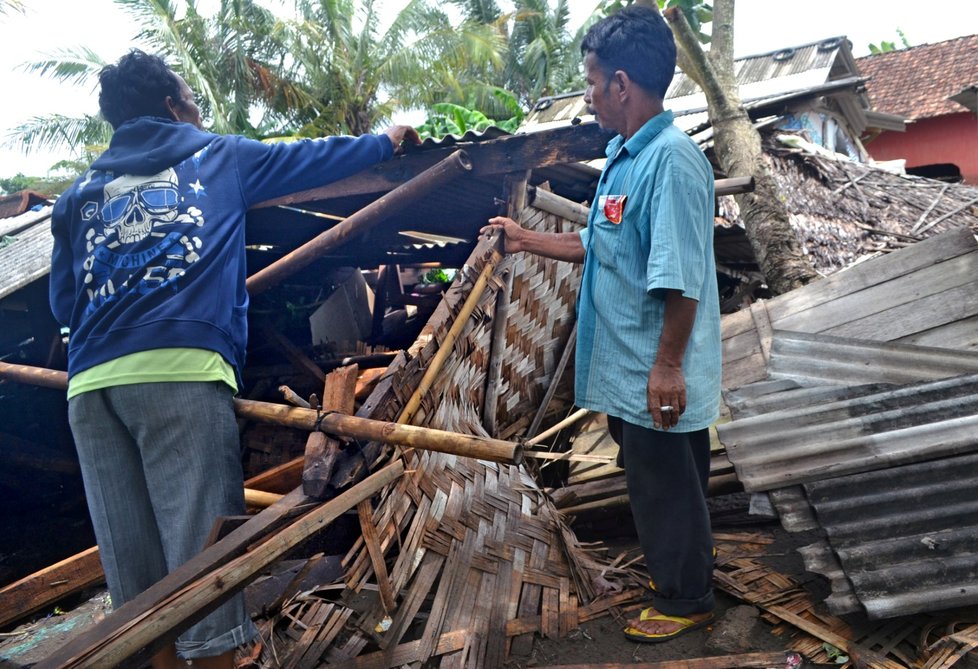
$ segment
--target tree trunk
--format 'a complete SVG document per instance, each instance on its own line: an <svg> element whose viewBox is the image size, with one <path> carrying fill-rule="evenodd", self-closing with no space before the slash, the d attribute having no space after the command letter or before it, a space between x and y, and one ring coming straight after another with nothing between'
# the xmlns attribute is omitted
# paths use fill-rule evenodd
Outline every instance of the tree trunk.
<svg viewBox="0 0 978 669"><path fill-rule="evenodd" d="M681 53L684 72L702 86L707 98L708 110L714 133L714 150L721 169L729 176L754 176L755 191L735 196L745 224L746 233L759 266L770 289L777 295L807 284L818 276L790 224L788 213L761 149L760 138L740 100L733 65L733 30L734 0L714 0L712 47L709 54L705 53L679 8L667 9L664 14L672 29Z"/></svg>

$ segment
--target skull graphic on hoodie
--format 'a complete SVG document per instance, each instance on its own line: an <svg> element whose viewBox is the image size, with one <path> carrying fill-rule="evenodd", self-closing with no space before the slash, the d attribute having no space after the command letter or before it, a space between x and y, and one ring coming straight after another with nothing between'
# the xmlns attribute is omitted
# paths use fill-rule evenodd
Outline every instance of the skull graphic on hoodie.
<svg viewBox="0 0 978 669"><path fill-rule="evenodd" d="M197 235L187 235L187 224L199 227L205 225L202 211L194 205L187 205L181 193L177 170L169 168L151 176L119 175L103 172L98 175L104 180L101 202L89 201L82 208L82 217L92 224L86 231L86 248L89 254L84 261L84 285L89 299L88 312L131 291L143 294L168 286L175 289L179 280L190 266L199 259L201 240ZM198 179L186 192L199 198L204 190Z"/></svg>

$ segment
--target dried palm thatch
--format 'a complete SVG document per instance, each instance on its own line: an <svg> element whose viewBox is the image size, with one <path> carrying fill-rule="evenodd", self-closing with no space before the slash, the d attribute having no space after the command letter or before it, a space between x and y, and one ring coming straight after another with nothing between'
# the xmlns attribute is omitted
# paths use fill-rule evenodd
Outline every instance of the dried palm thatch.
<svg viewBox="0 0 978 669"><path fill-rule="evenodd" d="M265 647L259 655L261 665L275 666L272 650L295 642L284 658L276 651L281 666L313 667L324 658L330 665L387 667L423 661L428 667L500 667L512 646L531 644L533 633L559 637L598 612L640 596L639 590L593 602L592 573L596 563L580 547L526 467L483 462L435 452L407 451L380 453L365 449L366 460L404 459L407 471L373 508L363 504L359 510L362 534L344 560L344 589L338 599L306 595L290 602L287 611L265 624ZM511 432L526 423L553 379L554 370L574 326L572 305L580 269L526 255L501 259L498 239L482 239L407 357L401 357L390 368L384 381L364 405L370 418L396 420L433 364L441 364L413 413L414 424L472 434L486 434L483 406L503 429ZM538 230L569 231L570 222L529 206L517 212L524 225ZM494 373L499 390L485 402L487 384ZM462 318L461 334L452 342L444 343L456 323ZM462 311L463 303L476 286L471 314ZM438 361L438 351L451 345L450 355ZM487 280L476 279L488 267Z"/></svg>
<svg viewBox="0 0 978 669"><path fill-rule="evenodd" d="M791 222L818 272L827 275L872 255L892 251L947 230L967 226L978 231L978 187L965 184L954 184L927 178L895 174L875 166L827 156L787 146L768 134L764 139L765 153L788 209ZM756 272L756 265L742 232L744 224L733 196L719 197L717 261L725 268L747 273Z"/></svg>

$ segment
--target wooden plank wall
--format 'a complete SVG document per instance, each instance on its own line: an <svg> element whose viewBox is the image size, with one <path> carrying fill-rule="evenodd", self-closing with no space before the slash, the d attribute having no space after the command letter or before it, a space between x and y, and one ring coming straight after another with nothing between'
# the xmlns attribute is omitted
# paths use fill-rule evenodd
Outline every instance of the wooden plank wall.
<svg viewBox="0 0 978 669"><path fill-rule="evenodd" d="M896 252L869 260L804 287L724 317L722 321L723 357L723 385L725 389L737 388L766 378L772 330L780 330L959 349L978 349L978 244L970 230L959 228L928 239Z"/></svg>

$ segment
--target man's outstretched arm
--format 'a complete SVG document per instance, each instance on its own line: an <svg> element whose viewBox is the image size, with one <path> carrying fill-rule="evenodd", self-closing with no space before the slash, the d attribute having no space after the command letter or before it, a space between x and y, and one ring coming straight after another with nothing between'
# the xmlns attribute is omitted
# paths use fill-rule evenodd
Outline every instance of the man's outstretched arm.
<svg viewBox="0 0 978 669"><path fill-rule="evenodd" d="M489 225L481 229L483 233L493 229L502 230L505 234L505 252L510 253L521 251L525 251L538 255L553 259L571 262L582 263L585 257L585 250L579 234L575 232L565 233L554 233L534 231L524 228L510 218L501 216L489 219Z"/></svg>

